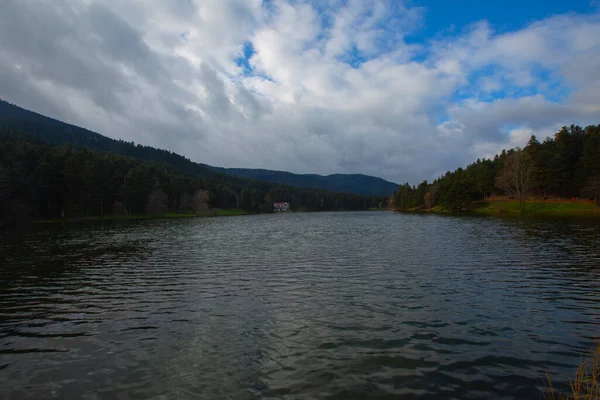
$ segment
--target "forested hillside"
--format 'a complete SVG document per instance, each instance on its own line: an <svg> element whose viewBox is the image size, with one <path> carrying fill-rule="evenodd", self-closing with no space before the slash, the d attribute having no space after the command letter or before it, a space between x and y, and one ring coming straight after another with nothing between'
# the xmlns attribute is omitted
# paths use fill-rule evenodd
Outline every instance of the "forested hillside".
<svg viewBox="0 0 600 400"><path fill-rule="evenodd" d="M61 218L98 216L112 214L158 214L168 212L200 212L213 208L237 208L252 212L271 212L275 201L290 201L293 210L360 210L378 206L384 198L335 193L317 189L303 189L252 180L216 175L207 177L200 174L184 174L164 162L151 162L70 145L66 146L52 145L37 137L0 128L0 223L17 223L33 218Z"/></svg>
<svg viewBox="0 0 600 400"><path fill-rule="evenodd" d="M16 132L24 132L42 139L50 144L63 145L69 144L80 147L86 147L90 149L136 158L144 161L159 162L165 163L180 173L191 175L212 176L216 175L214 170L203 164L195 163L184 157L172 152L121 140L115 140L91 131L50 118L22 108L4 101L0 101L0 126Z"/></svg>
<svg viewBox="0 0 600 400"><path fill-rule="evenodd" d="M600 200L600 125L583 128L573 125L569 127L564 127L552 137L540 143L536 137L532 136L525 148L505 151L491 159L479 159L465 168L460 168L453 172L449 172L432 183L425 181L415 187L408 184L401 185L390 200L390 204L394 209L402 210L440 206L447 210L460 210L474 201L483 199L493 194L504 195L522 200L533 196L543 198L571 198L576 197Z"/></svg>
<svg viewBox="0 0 600 400"><path fill-rule="evenodd" d="M313 174L302 175L279 171L233 168L229 169L209 166L205 164L196 163L182 156L172 152L121 140L112 139L94 132L47 117L22 108L4 101L0 101L0 127L31 134L41 138L50 143L61 145L70 144L110 153L137 158L144 161L163 162L179 172L188 175L200 175L206 177L222 174L298 187L330 190L335 192L352 193L369 196L390 196L399 185L379 178L363 175L340 174L325 176Z"/></svg>
<svg viewBox="0 0 600 400"><path fill-rule="evenodd" d="M330 191L346 193L355 193L368 196L390 196L398 187L398 185L380 178L359 174L335 174L326 176L315 174L294 174L289 172L260 169L226 168L214 168L215 171L229 175L288 185L297 187L314 188L322 188Z"/></svg>

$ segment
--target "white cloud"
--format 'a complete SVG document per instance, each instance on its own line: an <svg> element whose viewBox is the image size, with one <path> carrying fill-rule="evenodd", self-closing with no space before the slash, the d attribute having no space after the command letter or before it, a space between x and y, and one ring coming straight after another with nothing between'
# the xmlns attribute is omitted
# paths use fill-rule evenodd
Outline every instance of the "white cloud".
<svg viewBox="0 0 600 400"><path fill-rule="evenodd" d="M399 182L431 179L436 174L512 146L525 144L531 132L543 137L561 124L596 123L600 110L600 16L562 15L538 21L518 31L498 34L484 21L473 24L467 31L434 42L410 43L405 39L418 29L426 15L423 10L392 0L310 2L306 1L216 0L199 1L87 0L4 0L0 17L0 97L108 135L175 150L197 161L222 166L254 167L317 173L369 173ZM245 43L252 43L251 74L234 61L243 55Z"/></svg>

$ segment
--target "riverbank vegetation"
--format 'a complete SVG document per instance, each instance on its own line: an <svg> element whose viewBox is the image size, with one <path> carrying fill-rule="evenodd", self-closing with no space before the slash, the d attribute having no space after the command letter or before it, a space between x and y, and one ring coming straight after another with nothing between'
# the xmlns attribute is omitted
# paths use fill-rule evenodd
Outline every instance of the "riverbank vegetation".
<svg viewBox="0 0 600 400"><path fill-rule="evenodd" d="M588 356L582 357L580 365L575 373L575 377L570 383L568 392L566 393L554 387L551 376L547 376L548 384L548 392L544 398L548 400L600 400L600 342L592 350Z"/></svg>
<svg viewBox="0 0 600 400"><path fill-rule="evenodd" d="M465 168L459 168L453 172L449 172L431 183L425 181L416 186L402 184L390 199L390 208L403 211L434 211L456 212L477 210L481 213L508 212L565 212L569 213L580 212L597 213L597 205L600 205L600 125L583 128L573 125L569 127L564 127L552 137L540 142L535 136L531 137L526 147L503 151L492 159L479 159Z"/></svg>
<svg viewBox="0 0 600 400"><path fill-rule="evenodd" d="M525 214L544 215L579 216L600 215L600 207L597 206L594 201L586 200L559 200L555 201L533 200L526 201L523 208L519 201L513 200L490 200L486 201L478 201L471 204L469 211L479 214Z"/></svg>
<svg viewBox="0 0 600 400"><path fill-rule="evenodd" d="M231 215L246 213L273 212L273 202L289 202L293 210L300 209L310 211L353 210L366 210L372 207L379 207L386 199L342 193L334 193L319 189L306 189L216 174L201 168L185 168L186 163L176 164L158 161L147 161L132 157L108 153L72 145L60 145L46 141L41 138L0 128L0 225L13 225L39 220L89 219L99 217L139 218L193 214L198 216ZM177 160L179 156L165 152L165 158Z"/></svg>
<svg viewBox="0 0 600 400"><path fill-rule="evenodd" d="M226 210L220 209L212 209L201 213L192 212L184 213L170 212L159 214L139 214L127 215L109 214L87 217L54 218L52 219L37 219L32 222L39 224L70 223L97 222L104 221L108 222L146 220L157 219L184 219L202 217L238 216L252 214L254 213L238 209L230 209Z"/></svg>

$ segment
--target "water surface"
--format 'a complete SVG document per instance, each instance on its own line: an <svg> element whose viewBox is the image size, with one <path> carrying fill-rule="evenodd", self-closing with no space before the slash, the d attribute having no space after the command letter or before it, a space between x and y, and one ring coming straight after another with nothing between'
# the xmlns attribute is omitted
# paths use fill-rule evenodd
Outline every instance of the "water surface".
<svg viewBox="0 0 600 400"><path fill-rule="evenodd" d="M119 224L41 228L27 234L0 236L0 390L3 399L129 399L230 399L279 398L285 399L440 398L539 398L545 371L565 380L572 375L580 357L600 334L600 223L588 221L442 217L375 212L371 213L312 213L184 220L146 221Z"/></svg>

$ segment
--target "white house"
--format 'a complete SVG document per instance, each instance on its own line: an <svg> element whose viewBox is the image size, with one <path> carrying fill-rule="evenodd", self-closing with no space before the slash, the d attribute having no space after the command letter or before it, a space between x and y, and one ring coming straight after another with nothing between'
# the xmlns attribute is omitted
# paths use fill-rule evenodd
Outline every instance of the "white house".
<svg viewBox="0 0 600 400"><path fill-rule="evenodd" d="M290 206L289 202L277 202L273 203L273 211L276 212L289 212L290 210Z"/></svg>

